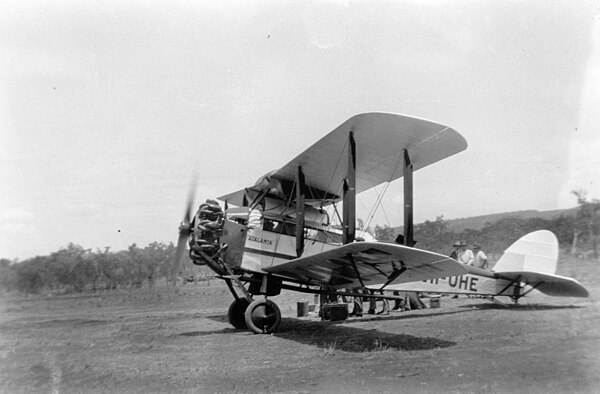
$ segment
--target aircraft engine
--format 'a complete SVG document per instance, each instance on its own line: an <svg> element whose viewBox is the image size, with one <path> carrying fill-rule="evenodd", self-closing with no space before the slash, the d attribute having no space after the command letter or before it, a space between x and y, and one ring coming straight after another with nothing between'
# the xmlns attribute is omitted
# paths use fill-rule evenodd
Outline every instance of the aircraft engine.
<svg viewBox="0 0 600 394"><path fill-rule="evenodd" d="M220 248L220 239L223 229L223 210L216 201L207 199L205 203L201 204L192 223L193 235L189 240L190 246L190 255L195 264L202 264L203 259L197 251L201 251L207 255L212 257Z"/></svg>

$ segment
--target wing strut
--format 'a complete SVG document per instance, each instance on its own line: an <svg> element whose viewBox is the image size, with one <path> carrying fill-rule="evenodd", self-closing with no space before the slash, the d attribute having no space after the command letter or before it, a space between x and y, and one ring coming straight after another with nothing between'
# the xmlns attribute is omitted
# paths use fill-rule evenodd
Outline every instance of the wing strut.
<svg viewBox="0 0 600 394"><path fill-rule="evenodd" d="M541 285L547 282L539 282L534 285L528 285L532 288L526 291L522 294L520 294L520 297L523 297L531 292Z"/></svg>
<svg viewBox="0 0 600 394"><path fill-rule="evenodd" d="M297 257L301 257L303 253L304 249L304 236L305 216L304 212L305 208L304 204L305 198L305 180L304 175L302 171L302 167L298 166L296 177L296 245L296 249Z"/></svg>
<svg viewBox="0 0 600 394"><path fill-rule="evenodd" d="M404 149L403 154L404 163L403 167L404 187L404 245L410 247L414 246L413 233L413 166L407 149Z"/></svg>
<svg viewBox="0 0 600 394"><path fill-rule="evenodd" d="M519 275L515 278L509 283L499 292L498 291L496 295L502 295L502 293L510 288L510 286L515 285L515 288L513 292L513 297L512 295L513 300L517 300L520 298L519 293L521 287L519 283L520 281L521 276Z"/></svg>
<svg viewBox="0 0 600 394"><path fill-rule="evenodd" d="M400 269L396 268L394 263L393 265L394 267L394 271L389 275L387 280L383 286L378 290L382 291L386 287L392 282L399 277L402 273L406 271L407 269L404 265L404 264L401 260L401 265Z"/></svg>
<svg viewBox="0 0 600 394"><path fill-rule="evenodd" d="M365 287L365 285L362 278L355 261L353 255L350 253L348 253L347 256L348 259L351 263L363 290Z"/></svg>
<svg viewBox="0 0 600 394"><path fill-rule="evenodd" d="M348 137L348 166L346 179L344 179L343 188L343 243L346 244L351 243L355 240L356 214L356 149L353 131L350 131Z"/></svg>

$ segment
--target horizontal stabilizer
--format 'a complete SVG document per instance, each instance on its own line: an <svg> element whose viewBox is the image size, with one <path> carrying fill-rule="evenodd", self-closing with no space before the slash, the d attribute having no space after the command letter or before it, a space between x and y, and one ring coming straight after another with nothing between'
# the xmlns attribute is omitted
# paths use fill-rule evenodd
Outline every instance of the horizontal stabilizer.
<svg viewBox="0 0 600 394"><path fill-rule="evenodd" d="M520 272L506 272L496 273L496 277L500 279L515 280L526 283L541 292L549 296L576 297L588 297L589 293L585 287L576 280L572 278L555 275L536 272L518 271Z"/></svg>

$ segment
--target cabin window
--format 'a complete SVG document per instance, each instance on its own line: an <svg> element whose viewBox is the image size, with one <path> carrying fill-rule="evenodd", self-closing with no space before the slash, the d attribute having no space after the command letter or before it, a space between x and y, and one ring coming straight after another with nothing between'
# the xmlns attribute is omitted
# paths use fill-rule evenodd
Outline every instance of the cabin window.
<svg viewBox="0 0 600 394"><path fill-rule="evenodd" d="M286 235L295 236L295 231L296 227L295 224L288 222L284 222L266 218L264 218L263 230L280 234Z"/></svg>
<svg viewBox="0 0 600 394"><path fill-rule="evenodd" d="M325 243L342 243L342 235L337 233L325 231L324 230L307 227L304 231L304 235L305 239ZM279 234L291 236L295 236L296 227L295 223L275 220L267 218L263 218L263 230Z"/></svg>

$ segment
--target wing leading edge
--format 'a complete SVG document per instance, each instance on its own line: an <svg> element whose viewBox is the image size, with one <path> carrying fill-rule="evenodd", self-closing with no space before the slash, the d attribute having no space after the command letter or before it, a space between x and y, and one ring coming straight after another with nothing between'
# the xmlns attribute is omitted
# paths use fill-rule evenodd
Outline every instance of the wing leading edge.
<svg viewBox="0 0 600 394"><path fill-rule="evenodd" d="M332 288L351 288L362 287L377 283L395 284L461 275L467 272L463 265L445 256L435 253L399 245L374 242L359 242L341 246L335 249L314 255L299 258L264 269L266 272L278 275L302 283L314 285L325 285Z"/></svg>

